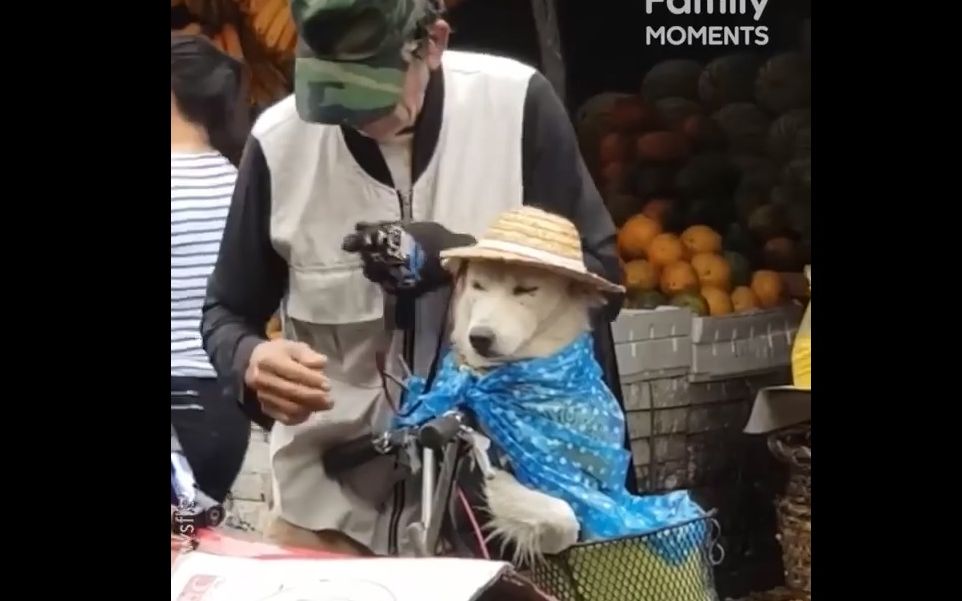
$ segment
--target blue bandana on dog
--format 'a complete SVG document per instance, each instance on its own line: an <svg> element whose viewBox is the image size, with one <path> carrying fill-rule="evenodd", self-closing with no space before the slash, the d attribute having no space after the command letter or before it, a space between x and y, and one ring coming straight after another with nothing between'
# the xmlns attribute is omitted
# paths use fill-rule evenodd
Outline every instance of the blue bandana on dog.
<svg viewBox="0 0 962 601"><path fill-rule="evenodd" d="M603 381L601 369L594 357L590 336L585 334L553 356L507 363L481 375L457 365L451 351L444 358L430 392L423 393L424 381L417 377L408 382L409 393L403 405L407 413L398 419L401 425L418 425L457 407L467 408L477 417L483 430L506 455L516 478L523 484L569 503L581 524L583 541L642 534L706 516L705 512L684 491L641 497L631 495L624 486L630 455L624 447L625 421L619 404Z"/></svg>

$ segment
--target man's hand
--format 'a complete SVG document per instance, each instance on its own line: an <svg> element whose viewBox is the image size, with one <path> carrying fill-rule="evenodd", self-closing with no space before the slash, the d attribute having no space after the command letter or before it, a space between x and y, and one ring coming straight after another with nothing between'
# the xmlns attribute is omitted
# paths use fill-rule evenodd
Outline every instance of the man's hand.
<svg viewBox="0 0 962 601"><path fill-rule="evenodd" d="M313 412L328 410L333 405L328 396L330 385L322 370L328 358L312 350L307 344L281 339L275 339L260 343L252 352L244 378L247 386L257 392L258 398L265 414L287 425L302 424Z"/></svg>
<svg viewBox="0 0 962 601"><path fill-rule="evenodd" d="M369 280L382 286L386 292L396 295L409 295L415 298L448 283L450 277L441 267L439 253L448 248L473 244L475 240L469 235L453 233L438 223L430 222L382 222L370 223L363 222L356 224L354 232L344 237L341 248L347 252L359 254L363 262L363 273Z"/></svg>

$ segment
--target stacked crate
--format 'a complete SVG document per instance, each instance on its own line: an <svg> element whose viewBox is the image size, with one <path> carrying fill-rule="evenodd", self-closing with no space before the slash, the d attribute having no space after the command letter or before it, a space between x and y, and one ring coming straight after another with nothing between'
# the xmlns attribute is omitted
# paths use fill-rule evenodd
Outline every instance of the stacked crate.
<svg viewBox="0 0 962 601"><path fill-rule="evenodd" d="M626 420L641 494L687 489L704 508L717 510L721 529L720 543L727 558L715 573L719 591L780 584L782 571L778 546L771 534L776 526L771 500L778 488L779 470L764 445L742 434L756 393L761 388L790 382L790 349L802 313L798 307L788 306L780 309L719 317L696 317L687 309L666 307L651 311L625 309L612 328L626 411Z"/></svg>
<svg viewBox="0 0 962 601"><path fill-rule="evenodd" d="M796 307L716 318L695 317L688 309L665 307L655 310L624 310L613 326L613 335L625 404L627 425L641 492L654 492L702 486L718 482L732 463L739 435L746 422L755 392L761 387L780 383L787 378L791 344L801 313Z"/></svg>

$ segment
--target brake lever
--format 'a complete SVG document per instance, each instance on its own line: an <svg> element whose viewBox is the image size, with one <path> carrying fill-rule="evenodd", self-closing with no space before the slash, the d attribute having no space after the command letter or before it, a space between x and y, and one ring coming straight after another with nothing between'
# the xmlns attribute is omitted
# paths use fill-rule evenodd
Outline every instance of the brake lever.
<svg viewBox="0 0 962 601"><path fill-rule="evenodd" d="M460 437L470 445L474 466L481 471L485 479L492 479L495 474L488 452L491 442L487 437L475 430L467 426L462 426Z"/></svg>

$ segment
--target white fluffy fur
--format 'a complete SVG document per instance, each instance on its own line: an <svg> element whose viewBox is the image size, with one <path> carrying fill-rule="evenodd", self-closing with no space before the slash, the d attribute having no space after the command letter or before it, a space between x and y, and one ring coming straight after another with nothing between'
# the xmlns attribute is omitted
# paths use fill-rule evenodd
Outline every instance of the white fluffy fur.
<svg viewBox="0 0 962 601"><path fill-rule="evenodd" d="M552 272L520 265L475 260L469 263L459 283L453 313L452 343L468 366L481 370L519 359L550 356L572 342L589 328L588 310L601 301L598 295ZM515 546L514 560L534 560L544 554L557 553L576 543L580 528L573 510L566 502L525 487L507 472L495 469L495 476L486 482L485 496L494 519L485 526L491 537L498 536ZM480 327L494 334L490 351L483 356L472 347L469 336Z"/></svg>
<svg viewBox="0 0 962 601"><path fill-rule="evenodd" d="M485 491L487 504L493 518L486 526L490 538L500 536L503 542L502 548L509 542L514 543L514 554L512 559L516 564L521 561L532 562L543 554L559 553L577 542L580 528L576 517L571 507L563 501L523 486L509 473L496 469L494 477L486 481Z"/></svg>

